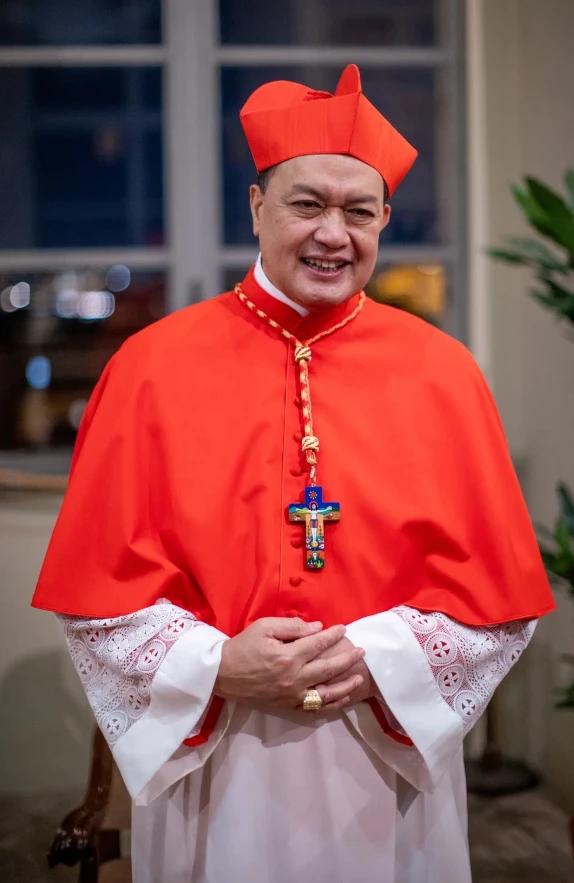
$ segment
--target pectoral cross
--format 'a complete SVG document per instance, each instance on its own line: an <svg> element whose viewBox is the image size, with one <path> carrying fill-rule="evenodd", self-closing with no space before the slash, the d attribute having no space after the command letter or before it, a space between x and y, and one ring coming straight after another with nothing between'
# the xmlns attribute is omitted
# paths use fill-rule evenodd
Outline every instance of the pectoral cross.
<svg viewBox="0 0 574 883"><path fill-rule="evenodd" d="M336 502L323 502L323 488L316 486L307 486L305 490L305 504L297 503L289 505L289 522L300 522L305 521L306 549L306 568L311 569L321 569L325 566L324 553L324 521L338 521L340 517L340 504Z"/></svg>

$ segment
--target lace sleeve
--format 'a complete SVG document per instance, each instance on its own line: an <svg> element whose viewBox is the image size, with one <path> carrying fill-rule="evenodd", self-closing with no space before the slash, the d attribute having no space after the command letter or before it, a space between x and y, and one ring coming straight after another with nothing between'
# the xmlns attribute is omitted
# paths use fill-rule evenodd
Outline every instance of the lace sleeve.
<svg viewBox="0 0 574 883"><path fill-rule="evenodd" d="M437 687L443 699L463 720L465 734L470 731L483 712L499 684L524 651L535 629L536 620L514 621L496 625L476 627L465 625L441 613L424 613L408 607L398 607L392 611L402 618L418 641L434 676Z"/></svg>
<svg viewBox="0 0 574 883"><path fill-rule="evenodd" d="M63 626L71 658L84 687L89 702L97 721L109 744L114 745L145 712L149 706L152 681L161 664L177 640L190 629L203 624L189 612L172 604L167 599L161 599L153 606L128 615L109 619L86 619L76 616L58 615Z"/></svg>

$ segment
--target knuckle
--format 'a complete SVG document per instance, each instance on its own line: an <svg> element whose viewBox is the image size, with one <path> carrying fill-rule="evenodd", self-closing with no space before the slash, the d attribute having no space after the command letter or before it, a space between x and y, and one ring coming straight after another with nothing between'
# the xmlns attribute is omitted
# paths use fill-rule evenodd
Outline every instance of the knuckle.
<svg viewBox="0 0 574 883"><path fill-rule="evenodd" d="M281 653L281 654L276 657L275 663L276 669L281 672L288 672L291 663L289 658L285 655Z"/></svg>
<svg viewBox="0 0 574 883"><path fill-rule="evenodd" d="M353 652L346 657L346 667L349 669L354 669L357 664L358 661L356 656Z"/></svg>
<svg viewBox="0 0 574 883"><path fill-rule="evenodd" d="M293 682L287 678L283 678L278 681L277 684L278 691L282 694L288 693L292 690L293 686Z"/></svg>
<svg viewBox="0 0 574 883"><path fill-rule="evenodd" d="M323 677L324 681L330 681L334 676L334 668L332 663L328 662L324 664L323 673Z"/></svg>

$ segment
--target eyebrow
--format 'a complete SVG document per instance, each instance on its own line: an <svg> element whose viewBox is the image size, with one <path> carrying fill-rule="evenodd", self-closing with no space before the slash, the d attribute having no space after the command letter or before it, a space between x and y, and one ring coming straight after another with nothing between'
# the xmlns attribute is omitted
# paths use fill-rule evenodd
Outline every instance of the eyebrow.
<svg viewBox="0 0 574 883"><path fill-rule="evenodd" d="M301 183L295 183L289 192L289 196L306 195L322 201L326 201L323 193L308 185ZM380 201L378 197L373 194L360 194L347 199L347 204L356 204L360 203L373 204L378 204Z"/></svg>

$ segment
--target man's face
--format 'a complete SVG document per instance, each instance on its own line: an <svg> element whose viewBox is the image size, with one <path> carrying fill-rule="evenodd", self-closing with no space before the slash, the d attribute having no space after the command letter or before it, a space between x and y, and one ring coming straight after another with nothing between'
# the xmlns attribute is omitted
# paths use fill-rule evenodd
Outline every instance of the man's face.
<svg viewBox="0 0 574 883"><path fill-rule="evenodd" d="M390 220L390 206L384 204L384 182L377 170L354 158L343 155L308 155L289 160L277 166L270 177L265 194L254 184L250 190L250 201L255 235L259 237L264 270L271 282L292 300L311 310L342 303L365 286L372 274L377 256L379 233Z"/></svg>

